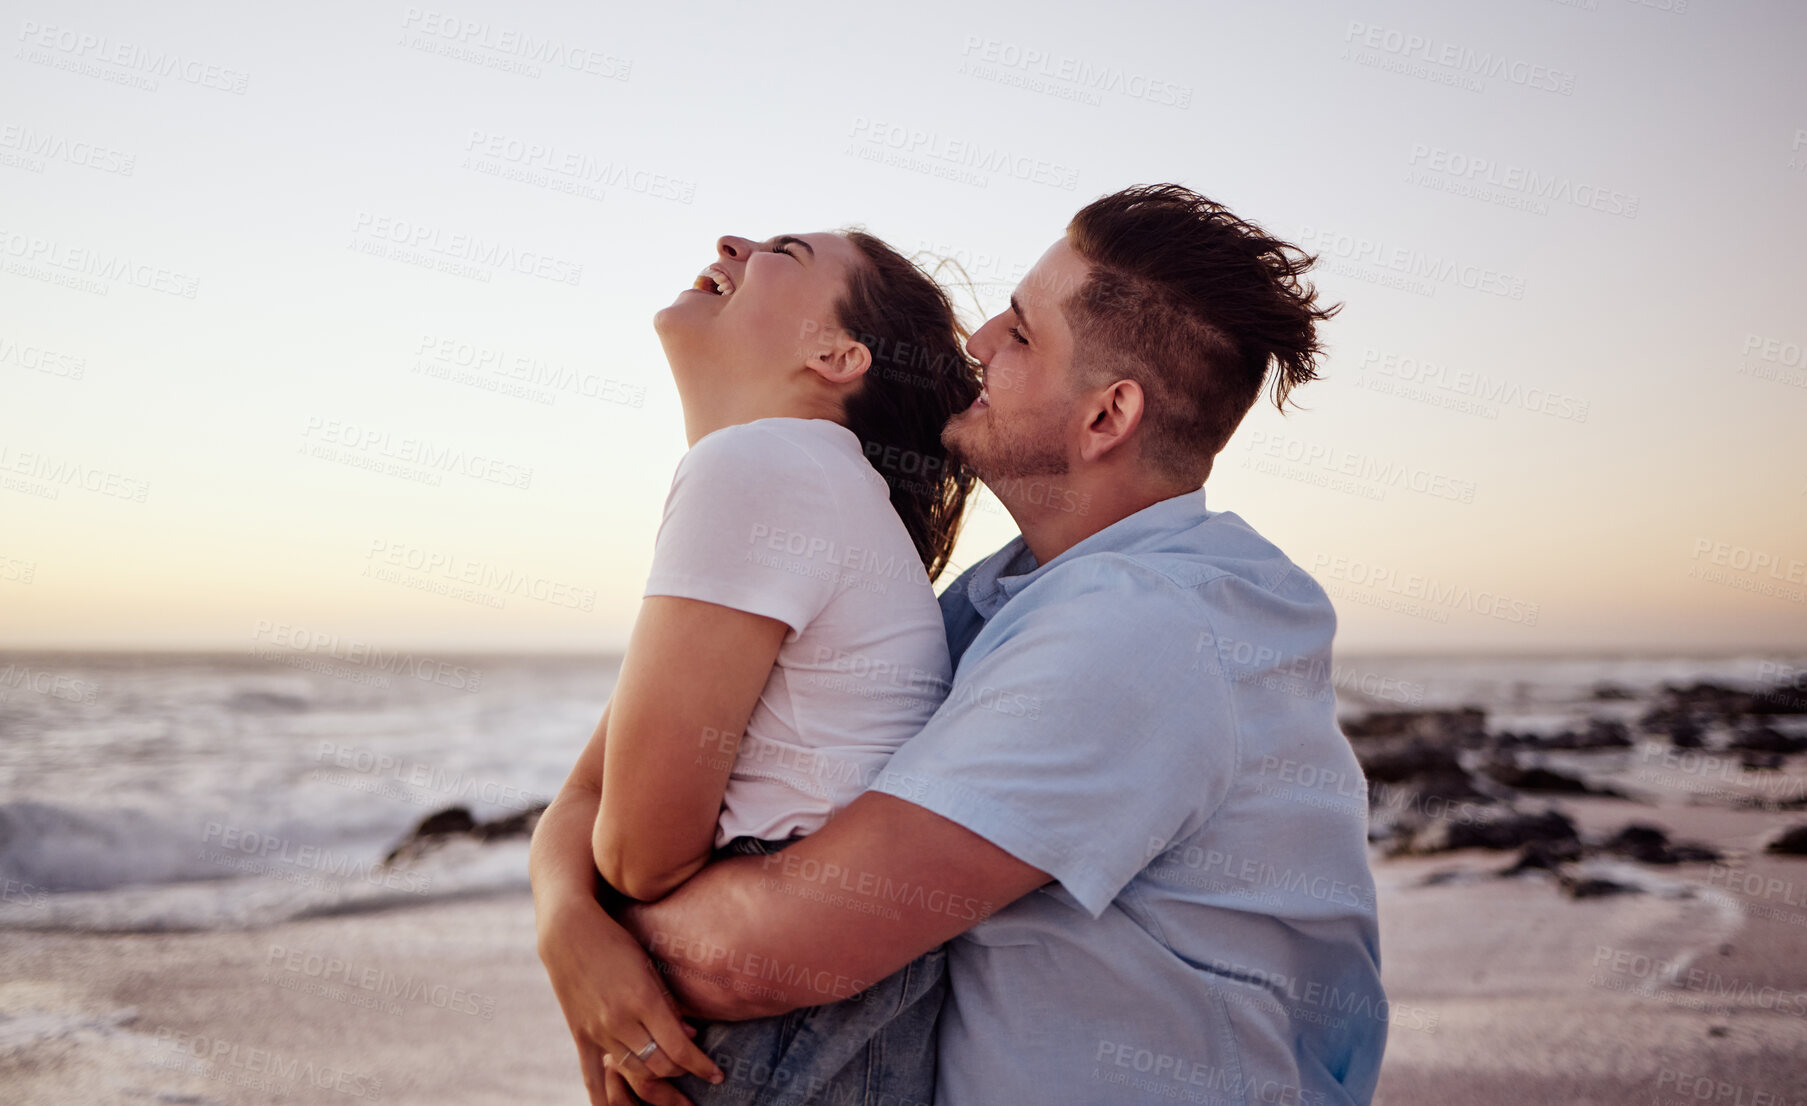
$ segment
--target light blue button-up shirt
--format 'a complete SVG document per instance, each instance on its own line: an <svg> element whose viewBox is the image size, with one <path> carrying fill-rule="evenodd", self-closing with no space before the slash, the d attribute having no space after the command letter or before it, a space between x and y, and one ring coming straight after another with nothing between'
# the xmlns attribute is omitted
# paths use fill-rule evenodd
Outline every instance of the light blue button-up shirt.
<svg viewBox="0 0 1807 1106"><path fill-rule="evenodd" d="M924 730L896 752L873 786L949 818L1054 877L1054 882L1001 909L949 945L951 994L940 1022L938 1106L1215 1102L1334 1106L1371 1100L1391 1015L1379 980L1376 898L1368 861L1362 772L1335 721L1330 659L1336 616L1322 587L1234 513L1207 511L1203 489L1161 501L1109 526L1039 567L1020 536L960 577L940 598L957 672L949 696Z"/></svg>

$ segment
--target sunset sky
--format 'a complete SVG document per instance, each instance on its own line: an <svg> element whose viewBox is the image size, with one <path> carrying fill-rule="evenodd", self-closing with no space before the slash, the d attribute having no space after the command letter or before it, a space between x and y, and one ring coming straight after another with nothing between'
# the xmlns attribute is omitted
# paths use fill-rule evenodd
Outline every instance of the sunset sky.
<svg viewBox="0 0 1807 1106"><path fill-rule="evenodd" d="M10 5L0 92L0 647L250 650L284 632L447 651L618 650L635 611L670 475L685 447L679 406L649 320L712 259L714 239L863 226L907 251L927 249L963 262L990 313L1085 201L1134 182L1184 182L1322 257L1319 284L1346 308L1325 330L1330 362L1290 415L1258 407L1217 462L1206 495L1273 539L1333 594L1344 651L1784 651L1807 647L1807 12L1799 3L1680 0L1178 4L651 5L457 1L446 5ZM955 555L968 566L1015 534L1010 517L987 495Z"/></svg>

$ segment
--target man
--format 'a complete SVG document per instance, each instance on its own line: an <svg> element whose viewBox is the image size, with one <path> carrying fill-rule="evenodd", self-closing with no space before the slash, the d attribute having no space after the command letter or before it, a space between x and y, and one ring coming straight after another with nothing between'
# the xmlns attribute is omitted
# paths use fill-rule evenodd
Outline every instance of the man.
<svg viewBox="0 0 1807 1106"><path fill-rule="evenodd" d="M948 425L944 441L1010 509L1022 535L949 585L941 600L956 671L951 693L925 729L896 752L872 787L820 830L778 854L717 862L663 900L622 911L621 923L666 964L666 980L685 1007L707 1018L764 1016L840 998L948 941L950 995L941 1017L936 1101L944 1106L1137 1102L1367 1103L1373 1093L1386 1034L1373 882L1367 866L1360 769L1336 725L1328 670L1335 615L1321 587L1233 513L1206 510L1203 482L1272 371L1275 402L1316 375L1316 324L1332 314L1299 279L1311 260L1185 187L1133 187L1088 204L969 344L987 381L978 402Z"/></svg>

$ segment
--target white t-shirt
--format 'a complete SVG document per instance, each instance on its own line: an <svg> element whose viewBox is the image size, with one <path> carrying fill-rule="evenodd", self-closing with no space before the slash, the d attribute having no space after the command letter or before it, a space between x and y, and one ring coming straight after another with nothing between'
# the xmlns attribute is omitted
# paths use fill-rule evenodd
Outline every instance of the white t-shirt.
<svg viewBox="0 0 1807 1106"><path fill-rule="evenodd" d="M920 730L946 695L952 673L942 618L924 566L890 500L885 481L864 458L858 436L835 422L820 419L768 418L716 430L696 442L679 463L666 503L645 594L693 598L769 617L790 626L735 757L716 834L717 847L740 835L778 839L811 833L871 783L893 751ZM733 735L701 735L698 763L732 748Z"/></svg>

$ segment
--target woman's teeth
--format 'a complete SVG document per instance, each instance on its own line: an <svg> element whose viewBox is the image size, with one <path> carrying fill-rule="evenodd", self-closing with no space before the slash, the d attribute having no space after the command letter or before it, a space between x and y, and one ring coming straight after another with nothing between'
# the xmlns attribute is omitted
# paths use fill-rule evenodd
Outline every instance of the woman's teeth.
<svg viewBox="0 0 1807 1106"><path fill-rule="evenodd" d="M726 276L713 271L713 266L699 275L693 283L693 289L709 292L715 295L726 297L732 294L733 286Z"/></svg>

